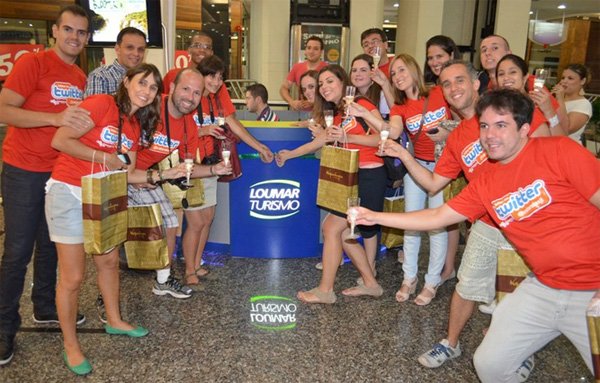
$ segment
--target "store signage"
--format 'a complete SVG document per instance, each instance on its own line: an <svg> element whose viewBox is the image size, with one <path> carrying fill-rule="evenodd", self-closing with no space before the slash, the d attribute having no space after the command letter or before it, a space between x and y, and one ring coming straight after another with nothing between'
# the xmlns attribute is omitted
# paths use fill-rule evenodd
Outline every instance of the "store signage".
<svg viewBox="0 0 600 383"><path fill-rule="evenodd" d="M270 295L263 295L251 297L250 302L250 321L255 327L266 330L289 330L295 328L297 323L296 318L297 307L292 299L285 297Z"/></svg>
<svg viewBox="0 0 600 383"><path fill-rule="evenodd" d="M35 53L44 50L44 45L40 44L0 44L0 81L4 81L12 71L14 64L21 55L31 52Z"/></svg>
<svg viewBox="0 0 600 383"><path fill-rule="evenodd" d="M300 200L300 182L282 179L275 179L256 183L250 186L249 195L250 216L258 219L269 220L285 219L299 213L301 205Z"/></svg>

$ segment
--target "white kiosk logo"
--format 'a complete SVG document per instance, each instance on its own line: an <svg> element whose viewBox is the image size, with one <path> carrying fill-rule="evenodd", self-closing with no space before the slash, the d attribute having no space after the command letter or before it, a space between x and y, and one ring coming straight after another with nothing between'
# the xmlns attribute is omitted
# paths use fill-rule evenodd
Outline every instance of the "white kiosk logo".
<svg viewBox="0 0 600 383"><path fill-rule="evenodd" d="M259 219L272 220L288 218L300 212L300 183L296 181L280 179L275 179L256 183L250 186L249 203L250 201L250 216Z"/></svg>

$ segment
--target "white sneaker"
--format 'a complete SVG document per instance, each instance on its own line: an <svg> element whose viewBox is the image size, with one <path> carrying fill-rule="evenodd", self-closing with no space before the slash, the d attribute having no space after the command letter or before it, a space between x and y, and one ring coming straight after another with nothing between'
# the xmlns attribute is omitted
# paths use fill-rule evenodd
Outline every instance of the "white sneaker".
<svg viewBox="0 0 600 383"><path fill-rule="evenodd" d="M482 304L478 306L479 311L485 314L492 315L497 305L497 301L495 300L488 304Z"/></svg>
<svg viewBox="0 0 600 383"><path fill-rule="evenodd" d="M532 355L524 361L516 371L519 383L523 383L527 381L531 373L535 366L534 355Z"/></svg>
<svg viewBox="0 0 600 383"><path fill-rule="evenodd" d="M443 339L442 341L434 345L432 349L427 352L422 354L418 359L419 363L424 366L430 368L435 368L439 367L443 364L448 360L453 359L461 355L460 343L457 343L456 347L454 348L451 347L447 339Z"/></svg>

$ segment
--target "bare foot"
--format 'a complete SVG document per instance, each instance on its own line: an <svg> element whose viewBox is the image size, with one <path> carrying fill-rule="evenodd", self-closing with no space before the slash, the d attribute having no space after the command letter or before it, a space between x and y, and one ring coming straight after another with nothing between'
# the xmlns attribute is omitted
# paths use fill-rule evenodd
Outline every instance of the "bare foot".
<svg viewBox="0 0 600 383"><path fill-rule="evenodd" d="M318 303L331 304L335 303L336 299L335 293L333 291L327 292L322 291L317 288L313 288L312 290L306 291L301 291L297 293L298 299L306 303Z"/></svg>
<svg viewBox="0 0 600 383"><path fill-rule="evenodd" d="M359 296L368 296L379 297L383 294L383 290L380 285L376 285L372 287L367 287L364 285L357 285L357 286L346 289L342 291L342 294L346 296L358 297Z"/></svg>

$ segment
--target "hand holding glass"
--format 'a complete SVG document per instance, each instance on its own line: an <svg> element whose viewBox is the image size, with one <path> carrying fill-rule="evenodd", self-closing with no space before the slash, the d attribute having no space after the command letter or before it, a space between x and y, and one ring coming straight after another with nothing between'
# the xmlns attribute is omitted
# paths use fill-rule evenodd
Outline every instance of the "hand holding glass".
<svg viewBox="0 0 600 383"><path fill-rule="evenodd" d="M384 148L385 142L388 138L390 133L390 126L389 124L384 122L381 127L380 132L380 140L381 140L378 153L376 153L380 156L384 156Z"/></svg>
<svg viewBox="0 0 600 383"><path fill-rule="evenodd" d="M379 63L381 59L381 47L379 46L375 46L372 51L373 52L372 56L373 60L373 68L376 69L379 67Z"/></svg>
<svg viewBox="0 0 600 383"><path fill-rule="evenodd" d="M347 237L347 239L357 239L359 234L355 233L356 223L356 219L358 215L358 211L357 209L360 205L360 197L349 197L347 201L348 207L348 215L350 219L350 233Z"/></svg>
<svg viewBox="0 0 600 383"><path fill-rule="evenodd" d="M539 68L535 70L534 86L534 90L537 90L541 91L542 90L547 79L549 74L549 70L544 68Z"/></svg>

